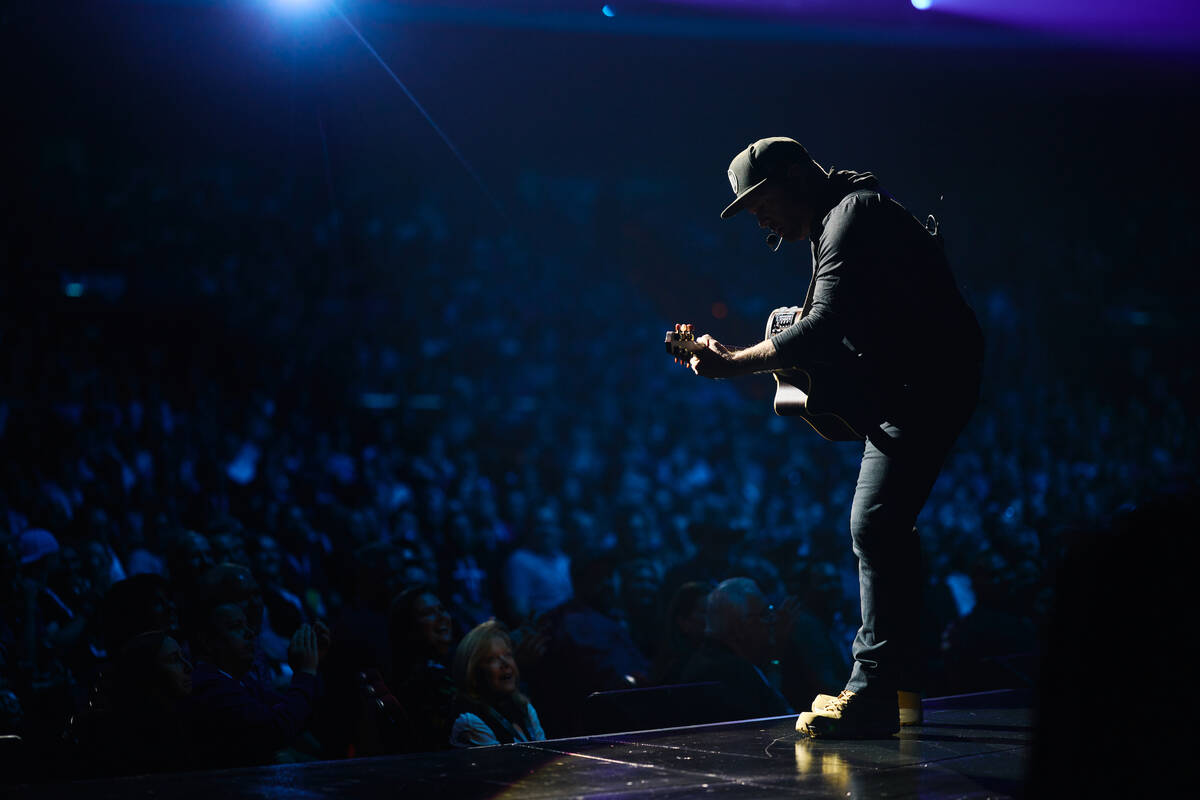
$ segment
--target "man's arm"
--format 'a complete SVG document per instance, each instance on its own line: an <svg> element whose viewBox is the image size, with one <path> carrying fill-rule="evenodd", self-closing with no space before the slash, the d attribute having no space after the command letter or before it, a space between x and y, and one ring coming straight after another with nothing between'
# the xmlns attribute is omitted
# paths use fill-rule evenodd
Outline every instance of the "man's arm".
<svg viewBox="0 0 1200 800"><path fill-rule="evenodd" d="M809 365L827 358L839 347L844 337L858 340L856 329L861 330L864 324L878 325L878 311L888 291L887 270L879 248L884 241L892 241L892 226L884 215L883 201L879 194L855 193L844 198L828 215L815 252L814 274L807 311L796 323L775 335L772 340L785 365Z"/></svg>
<svg viewBox="0 0 1200 800"><path fill-rule="evenodd" d="M696 341L706 346L708 350L694 355L688 364L697 375L710 378L727 378L780 369L784 366L771 339L767 339L747 348L733 348L723 345L706 333Z"/></svg>
<svg viewBox="0 0 1200 800"><path fill-rule="evenodd" d="M812 363L832 351L849 331L848 315L853 308L858 313L867 313L868 271L874 270L873 244L876 238L872 232L879 230L880 199L878 195L864 196L856 194L846 198L830 213L818 249L810 307L804 317L775 336L745 349L730 348L705 335L696 340L708 347L708 351L694 355L689 364L698 375L711 378L727 378Z"/></svg>

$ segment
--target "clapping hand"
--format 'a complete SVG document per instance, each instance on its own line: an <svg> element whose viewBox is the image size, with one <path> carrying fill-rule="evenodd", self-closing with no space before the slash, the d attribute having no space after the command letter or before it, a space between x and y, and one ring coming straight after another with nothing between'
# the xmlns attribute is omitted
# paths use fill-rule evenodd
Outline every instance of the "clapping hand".
<svg viewBox="0 0 1200 800"><path fill-rule="evenodd" d="M288 662L295 673L303 672L316 676L319 660L318 636L312 625L303 624L299 627L294 634L289 645L288 654Z"/></svg>
<svg viewBox="0 0 1200 800"><path fill-rule="evenodd" d="M319 620L313 623L313 630L316 636L319 660L325 659L332 641L332 636L329 627L322 621Z"/></svg>

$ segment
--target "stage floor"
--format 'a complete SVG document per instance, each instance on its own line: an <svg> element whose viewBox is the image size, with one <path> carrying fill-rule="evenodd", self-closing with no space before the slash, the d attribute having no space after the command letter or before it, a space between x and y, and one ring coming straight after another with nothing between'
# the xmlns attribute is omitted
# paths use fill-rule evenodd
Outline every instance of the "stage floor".
<svg viewBox="0 0 1200 800"><path fill-rule="evenodd" d="M925 723L886 740L851 742L811 740L794 733L794 716L436 753L196 773L136 777L81 783L11 787L10 798L165 798L180 799L303 798L307 800L354 798L690 798L698 796L764 798L991 798L1020 797L1030 753L1033 721L1027 693L993 692L925 701Z"/></svg>

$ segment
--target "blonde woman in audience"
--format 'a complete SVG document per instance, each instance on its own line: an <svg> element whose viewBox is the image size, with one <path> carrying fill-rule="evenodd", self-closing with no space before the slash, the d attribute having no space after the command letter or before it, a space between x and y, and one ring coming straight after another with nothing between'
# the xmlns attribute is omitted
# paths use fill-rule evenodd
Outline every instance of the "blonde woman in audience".
<svg viewBox="0 0 1200 800"><path fill-rule="evenodd" d="M492 620L477 626L464 636L455 653L451 670L457 691L454 705L455 717L449 742L456 747L469 747L541 740L546 738L533 705L519 690L520 675L515 658L512 639L502 623Z"/></svg>

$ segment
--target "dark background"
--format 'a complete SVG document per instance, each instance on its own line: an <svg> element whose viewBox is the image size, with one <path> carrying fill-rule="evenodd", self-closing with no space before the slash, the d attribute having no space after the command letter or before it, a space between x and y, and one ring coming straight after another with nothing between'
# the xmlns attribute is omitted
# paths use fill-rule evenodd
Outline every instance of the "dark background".
<svg viewBox="0 0 1200 800"><path fill-rule="evenodd" d="M495 565L532 530L533 508L558 504L571 556L601 541L668 568L693 554L687 526L724 525L747 556L776 565L775 599L809 579L795 563L827 561L853 612L854 567L843 531L858 455L771 416L769 380L707 383L674 367L660 350L663 330L686 320L734 345L755 341L771 308L801 303L811 269L806 245L769 253L749 218L722 222L728 159L760 136L793 135L825 166L872 171L916 216L937 215L958 277L989 338L983 401L920 522L942 593L950 575L970 575L980 601L1023 632L1048 607L1058 558L1069 537L1164 489L1193 486L1196 476L1197 108L1200 62L1191 38L1098 41L928 15L880 0L845 11L699 11L681 4L635 3L608 20L595 4L365 3L286 14L269 2L8 3L0 13L4 119L0 434L7 519L46 527L44 485L78 490L77 510L103 508L114 522L104 537L78 521L59 538L101 543L126 560L136 543L156 551L152 519L202 531L216 507L275 535L281 508L301 507L339 549L388 538L423 547L429 571L449 571L446 505L469 510L488 484L511 537L487 556ZM968 655L1029 654L1030 637L1004 644L978 615ZM183 421L170 431L104 422L162 401ZM104 448L114 453L115 496L103 496L75 467ZM390 480L417 498L374 527L361 521ZM246 442L262 448L264 465L246 487L226 478ZM322 591L331 609L354 588L349 570L332 558ZM949 676L931 692L993 688L995 673ZM120 490L121 464L132 473L144 451L157 467ZM428 119L370 52L365 39L420 103ZM359 470L349 483L334 474L349 461Z"/></svg>
<svg viewBox="0 0 1200 800"><path fill-rule="evenodd" d="M657 361L662 329L685 319L733 344L756 340L770 308L801 302L810 270L806 246L768 253L750 219L718 220L729 193L723 170L733 154L761 135L794 135L826 166L872 171L918 216L937 214L961 285L984 323L990 344L979 448L1013 447L1008 470L1018 477L1049 457L1067 465L1055 489L1064 497L1084 497L1064 476L1073 470L1105 488L1078 508L1042 513L1041 526L1098 516L1192 470L1196 268L1194 112L1200 60L1182 33L1171 48L1142 36L1133 44L974 22L880 2L803 14L795 4L705 11L681 4L640 3L610 19L584 4L370 3L287 11L279 3L15 3L4 11L6 86L3 306L12 408L78 393L79 364L53 366L59 346L156 382L169 395L193 396L196 383L236 400L258 390L334 416L367 393L393 393L418 441L428 427L413 403L455 408L476 431L493 423L488 414L606 402L599 394L620 385L621 402L645 418L702 411L712 390L747 402L720 423L729 435L759 434L769 384L749 381L704 388ZM398 351L405 377L375 375L361 364L370 349ZM454 399L456 375L485 387L489 407ZM373 55L371 47L420 103L428 119ZM819 442L799 438L794 445L819 454ZM283 378L260 367L283 364Z"/></svg>
<svg viewBox="0 0 1200 800"><path fill-rule="evenodd" d="M1132 340L1167 330L1189 336L1195 236L1189 224L1196 164L1193 150L1196 59L1186 52L1106 49L979 26L915 26L910 18L879 34L852 34L853 28L804 24L793 14L721 37L719 24L688 28L686 9L648 33L607 32L602 15L578 11L557 29L514 22L478 24L469 12L398 19L389 3L349 8L348 15L459 149L483 183L477 183L342 20L329 12L281 13L268 3L14 4L4 13L8 82L6 258L22 274L69 269L123 271L127 260L111 252L97 198L110 174L139 165L248 168L289 181L314 212L368 213L372 203L410 209L420 197L435 196L447 207L451 238L477 231L516 231L531 247L562 248L568 240L603 249L639 284L669 285L663 276L698 273L713 296L755 287L772 305L803 289L806 256L795 247L769 260L752 246L731 265L714 245L732 250L755 238L745 219L720 225L713 214L727 199L723 168L730 155L760 135L795 135L826 166L873 170L917 214L936 213L942 221L963 283L978 293L996 285L1053 299L1057 318L1076 323L1039 333L1061 370L1083 375L1124 357ZM619 224L646 226L645 237L633 251L613 246ZM658 309L666 319L692 317L697 309L663 296ZM800 277L784 290L772 275L780 262ZM1149 326L1130 326L1129 311L1146 312ZM353 210L349 191L364 196Z"/></svg>

